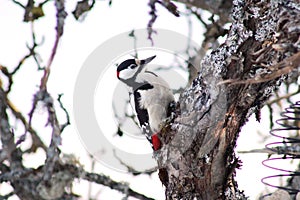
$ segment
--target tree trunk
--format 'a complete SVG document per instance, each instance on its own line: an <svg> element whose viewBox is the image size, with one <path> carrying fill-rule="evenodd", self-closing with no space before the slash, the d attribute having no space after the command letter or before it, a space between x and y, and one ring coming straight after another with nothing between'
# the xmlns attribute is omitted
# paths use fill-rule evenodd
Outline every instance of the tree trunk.
<svg viewBox="0 0 300 200"><path fill-rule="evenodd" d="M244 194L239 191L235 178L235 171L240 165L238 159L235 155L234 150L240 130L252 113L256 113L257 121L260 117L259 111L266 101L290 73L295 73L300 64L300 28L300 9L298 1L271 1L237 0L233 2L232 17L232 23L226 41L209 55L203 59L199 75L188 89L181 95L176 118L173 123L161 132L162 140L165 144L161 150L156 155L160 168L159 176L166 187L166 199L245 199Z"/></svg>

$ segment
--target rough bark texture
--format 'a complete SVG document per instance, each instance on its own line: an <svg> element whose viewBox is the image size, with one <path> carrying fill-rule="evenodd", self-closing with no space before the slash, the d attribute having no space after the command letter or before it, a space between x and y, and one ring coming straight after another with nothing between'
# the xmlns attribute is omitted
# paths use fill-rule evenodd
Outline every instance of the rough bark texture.
<svg viewBox="0 0 300 200"><path fill-rule="evenodd" d="M237 138L241 129L251 114L255 113L259 121L259 111L266 101L283 81L300 66L300 7L298 1L273 1L233 0L232 23L225 43L204 58L201 64L200 75L180 97L180 104L177 117L171 126L162 131L162 137L165 144L161 151L156 154L160 168L160 176L163 183L166 187L166 199L245 199L243 193L239 192L235 178L235 169L239 167L239 161L234 153ZM196 2L188 1L192 4L196 6Z"/></svg>

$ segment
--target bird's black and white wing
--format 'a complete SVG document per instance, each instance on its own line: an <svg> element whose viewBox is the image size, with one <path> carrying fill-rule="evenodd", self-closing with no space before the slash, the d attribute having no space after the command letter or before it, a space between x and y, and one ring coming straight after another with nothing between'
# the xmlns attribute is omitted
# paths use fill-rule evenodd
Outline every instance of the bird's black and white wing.
<svg viewBox="0 0 300 200"><path fill-rule="evenodd" d="M146 137L151 143L151 138L152 132L149 123L149 115L147 109L143 108L141 104L140 103L141 96L140 92L144 90L148 90L153 88L153 86L151 84L147 83L145 84L144 84L139 87L133 92L134 96L135 109L140 126L141 127L143 132L146 136Z"/></svg>

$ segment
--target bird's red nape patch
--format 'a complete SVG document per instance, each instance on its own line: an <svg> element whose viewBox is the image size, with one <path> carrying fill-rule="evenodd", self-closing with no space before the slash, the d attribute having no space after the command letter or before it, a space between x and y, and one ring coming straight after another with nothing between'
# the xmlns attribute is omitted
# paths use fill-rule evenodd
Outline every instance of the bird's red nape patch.
<svg viewBox="0 0 300 200"><path fill-rule="evenodd" d="M119 78L120 72L121 71L117 71L117 78Z"/></svg>
<svg viewBox="0 0 300 200"><path fill-rule="evenodd" d="M158 136L158 133L156 133L152 135L151 138L154 151L156 151L160 149L161 147L161 142Z"/></svg>

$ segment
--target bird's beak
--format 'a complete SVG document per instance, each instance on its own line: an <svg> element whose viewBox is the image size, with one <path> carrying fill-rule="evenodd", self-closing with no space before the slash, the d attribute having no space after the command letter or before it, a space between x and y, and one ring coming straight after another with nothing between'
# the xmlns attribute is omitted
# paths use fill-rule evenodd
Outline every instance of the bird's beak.
<svg viewBox="0 0 300 200"><path fill-rule="evenodd" d="M140 60L140 65L145 65L151 62L156 56L155 54L154 56L147 58L143 60Z"/></svg>

